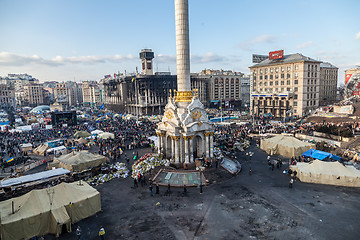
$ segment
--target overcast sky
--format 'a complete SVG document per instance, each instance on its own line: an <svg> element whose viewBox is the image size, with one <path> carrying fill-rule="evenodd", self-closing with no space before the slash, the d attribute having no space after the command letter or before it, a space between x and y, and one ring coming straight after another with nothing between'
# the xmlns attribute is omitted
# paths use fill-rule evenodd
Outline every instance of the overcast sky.
<svg viewBox="0 0 360 240"><path fill-rule="evenodd" d="M139 53L142 48L151 48L155 53L154 65L155 71L170 71L176 75L174 5L174 0L60 0L0 0L0 76L5 76L10 73L28 73L41 81L98 80L105 75L119 72L134 72L136 67L141 68ZM284 49L285 54L299 53L318 60L327 61L339 67L339 83L344 82L344 70L360 64L360 1L356 0L335 1L331 0L302 0L296 1L282 0L220 0L189 0L190 16L190 32L191 72L199 72L204 68L232 70L249 73L248 67L252 65L252 54L266 54L270 51Z"/></svg>

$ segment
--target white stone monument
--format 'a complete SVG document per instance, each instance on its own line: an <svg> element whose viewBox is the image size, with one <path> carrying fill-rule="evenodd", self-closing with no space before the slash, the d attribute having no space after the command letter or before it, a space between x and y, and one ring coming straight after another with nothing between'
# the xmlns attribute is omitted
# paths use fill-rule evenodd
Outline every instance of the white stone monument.
<svg viewBox="0 0 360 240"><path fill-rule="evenodd" d="M177 63L177 90L170 94L169 101L165 108L163 119L159 124L156 131L158 136L159 148L159 153L163 153L165 157L175 164L179 165L184 163L189 164L194 163L195 158L200 157L213 157L213 140L214 126L209 120L203 105L199 99L197 90L191 90L190 73L189 29L188 4L188 0L175 0L176 43Z"/></svg>

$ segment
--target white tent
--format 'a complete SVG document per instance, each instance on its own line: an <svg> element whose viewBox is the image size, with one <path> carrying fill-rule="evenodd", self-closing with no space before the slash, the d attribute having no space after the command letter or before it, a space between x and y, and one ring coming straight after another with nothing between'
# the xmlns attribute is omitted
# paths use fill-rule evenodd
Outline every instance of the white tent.
<svg viewBox="0 0 360 240"><path fill-rule="evenodd" d="M97 130L99 129L92 131L91 134L94 135L98 135L102 133L105 133L101 130Z"/></svg>
<svg viewBox="0 0 360 240"><path fill-rule="evenodd" d="M101 137L103 139L110 139L108 138L114 139L115 137L113 133L105 132L101 133L100 132L99 137Z"/></svg>
<svg viewBox="0 0 360 240"><path fill-rule="evenodd" d="M55 155L60 153L65 154L67 150L65 146L61 146L57 147L51 148L45 151L48 153L53 152Z"/></svg>
<svg viewBox="0 0 360 240"><path fill-rule="evenodd" d="M295 137L282 135L277 135L277 136L270 138L266 139L262 139L260 144L260 148L265 151L269 154L271 155L278 154L287 157L291 158L289 157L302 156L300 155L311 148L314 148L314 144L304 142L297 139Z"/></svg>
<svg viewBox="0 0 360 240"><path fill-rule="evenodd" d="M317 160L315 160L309 163L304 163L300 162L296 165L292 165L291 168L293 171L297 170L297 177L303 182L304 182L333 185L355 187L360 187L360 171L352 166L345 166L338 162L328 162Z"/></svg>

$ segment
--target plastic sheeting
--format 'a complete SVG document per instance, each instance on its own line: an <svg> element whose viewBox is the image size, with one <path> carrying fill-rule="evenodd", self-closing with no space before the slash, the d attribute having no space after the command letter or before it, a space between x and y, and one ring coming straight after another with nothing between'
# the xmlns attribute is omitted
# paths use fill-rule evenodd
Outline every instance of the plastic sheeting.
<svg viewBox="0 0 360 240"><path fill-rule="evenodd" d="M318 150L313 149L309 149L309 150L303 153L302 156L309 157L311 157L315 159L322 160L326 159L327 158L332 159L340 162L341 158L333 154L326 152Z"/></svg>
<svg viewBox="0 0 360 240"><path fill-rule="evenodd" d="M37 173L29 175L22 176L17 178L12 178L4 180L0 182L0 187L8 187L12 186L26 183L49 178L56 176L62 175L70 173L70 171L63 168L57 168L59 169L50 170Z"/></svg>

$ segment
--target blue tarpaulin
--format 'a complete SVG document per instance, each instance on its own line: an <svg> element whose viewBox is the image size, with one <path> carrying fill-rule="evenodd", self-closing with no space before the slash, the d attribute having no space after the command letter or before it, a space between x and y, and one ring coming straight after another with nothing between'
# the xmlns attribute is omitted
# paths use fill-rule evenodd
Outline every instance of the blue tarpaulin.
<svg viewBox="0 0 360 240"><path fill-rule="evenodd" d="M340 162L341 158L333 154L326 152L318 150L313 149L309 149L309 150L303 153L302 156L307 157L311 157L316 159L323 160L326 158L332 159Z"/></svg>

